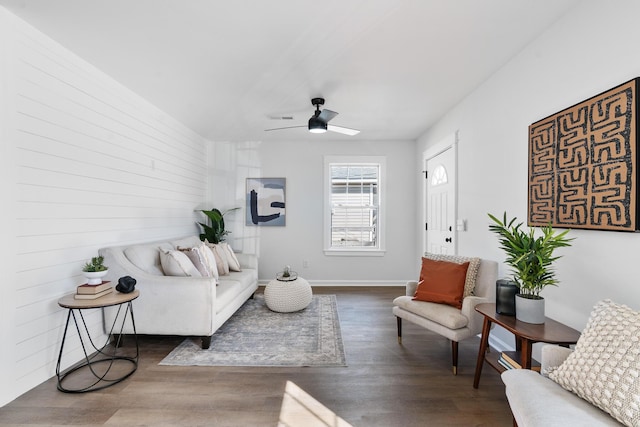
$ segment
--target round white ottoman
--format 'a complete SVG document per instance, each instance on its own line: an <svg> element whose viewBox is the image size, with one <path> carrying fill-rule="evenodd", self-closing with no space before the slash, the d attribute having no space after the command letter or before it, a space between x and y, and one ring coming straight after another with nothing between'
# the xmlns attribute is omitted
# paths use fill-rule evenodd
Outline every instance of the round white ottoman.
<svg viewBox="0 0 640 427"><path fill-rule="evenodd" d="M299 311L307 307L310 303L312 299L312 290L307 280L297 276L296 280L288 281L280 281L275 279L269 282L266 286L264 292L265 303L270 310L283 313Z"/></svg>

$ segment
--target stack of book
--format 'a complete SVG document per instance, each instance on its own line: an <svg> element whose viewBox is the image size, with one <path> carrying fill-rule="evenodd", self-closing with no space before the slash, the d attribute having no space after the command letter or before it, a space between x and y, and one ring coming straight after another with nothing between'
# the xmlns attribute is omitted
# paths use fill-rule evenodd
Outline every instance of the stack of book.
<svg viewBox="0 0 640 427"><path fill-rule="evenodd" d="M96 299L103 296L113 292L113 287L109 285L110 281L103 281L101 284L95 285L84 284L77 287L77 291L75 295L75 299L80 299L89 300Z"/></svg>
<svg viewBox="0 0 640 427"><path fill-rule="evenodd" d="M520 364L521 356L520 352L516 351L503 351L498 360L499 364L506 369L522 369L521 362ZM533 359L532 358L531 369L539 372L541 368L540 363Z"/></svg>

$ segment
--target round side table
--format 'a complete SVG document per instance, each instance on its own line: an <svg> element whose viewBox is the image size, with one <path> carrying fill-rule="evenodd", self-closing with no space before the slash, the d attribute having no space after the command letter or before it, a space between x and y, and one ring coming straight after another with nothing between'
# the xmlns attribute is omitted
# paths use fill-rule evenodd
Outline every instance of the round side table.
<svg viewBox="0 0 640 427"><path fill-rule="evenodd" d="M282 281L275 279L269 282L266 286L264 292L265 303L270 310L277 312L281 312L285 313L299 311L307 307L310 303L312 299L312 290L307 280L298 276L295 280L287 281Z"/></svg>
<svg viewBox="0 0 640 427"><path fill-rule="evenodd" d="M80 393L100 390L118 383L132 375L137 370L139 354L139 348L133 313L132 301L139 297L139 290L125 294L116 291L93 300L79 300L74 298L74 294L70 294L63 297L58 301L59 306L68 309L67 317L56 367L56 374L58 381L57 390L69 393ZM109 330L105 328L109 325L103 325L107 337L105 343L98 347L91 336L82 310L101 309L112 306L118 306L118 314ZM84 353L84 360L71 367L63 372L61 367L65 344L70 324L72 319L79 340ZM121 341L123 328L129 317L133 327L135 344L135 351L128 355L122 354L121 349ZM72 377L76 372L81 379L85 377L86 383L80 385L76 384L72 387L65 386L65 380ZM109 338L118 333L116 342L112 343ZM116 324L119 318L121 322L119 333ZM82 375L79 371L87 371L92 375Z"/></svg>

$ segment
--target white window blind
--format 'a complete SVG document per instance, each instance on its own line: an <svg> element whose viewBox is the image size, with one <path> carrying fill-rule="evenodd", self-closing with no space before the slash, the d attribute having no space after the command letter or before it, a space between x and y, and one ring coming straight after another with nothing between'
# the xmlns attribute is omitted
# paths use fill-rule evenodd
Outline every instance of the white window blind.
<svg viewBox="0 0 640 427"><path fill-rule="evenodd" d="M380 203L380 188L381 166L376 163L331 163L329 167L330 187L330 249L380 249L379 233Z"/></svg>

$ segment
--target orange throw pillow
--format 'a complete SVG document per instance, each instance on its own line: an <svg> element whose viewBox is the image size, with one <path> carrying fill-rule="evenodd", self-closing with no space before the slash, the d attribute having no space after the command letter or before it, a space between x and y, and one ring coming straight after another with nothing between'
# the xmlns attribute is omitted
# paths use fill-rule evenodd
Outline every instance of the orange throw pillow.
<svg viewBox="0 0 640 427"><path fill-rule="evenodd" d="M467 270L470 262L460 264L443 261L436 261L423 257L419 284L413 299L423 301L447 304L461 309Z"/></svg>

